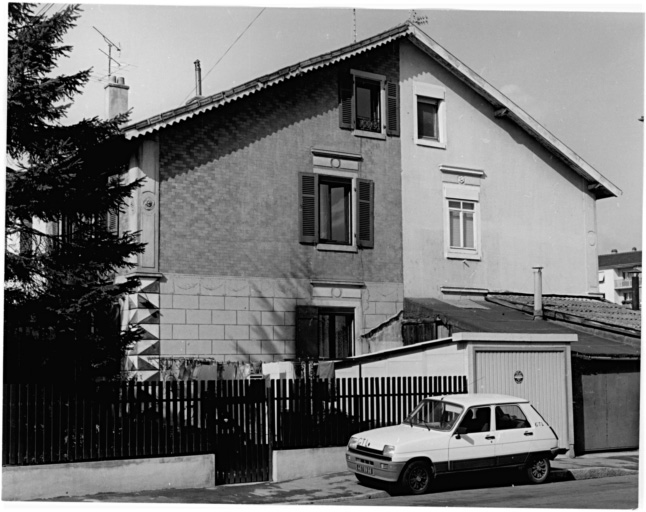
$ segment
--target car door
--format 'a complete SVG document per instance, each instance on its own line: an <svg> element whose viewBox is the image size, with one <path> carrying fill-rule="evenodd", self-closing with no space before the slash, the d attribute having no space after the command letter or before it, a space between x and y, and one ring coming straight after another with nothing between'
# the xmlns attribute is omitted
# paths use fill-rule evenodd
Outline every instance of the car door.
<svg viewBox="0 0 646 512"><path fill-rule="evenodd" d="M521 464L525 462L535 443L535 429L529 422L519 405L513 404L499 405L494 407L495 427L495 431L497 438L495 449L497 461L497 465L504 466Z"/></svg>
<svg viewBox="0 0 646 512"><path fill-rule="evenodd" d="M464 427L467 433L452 436L449 442L449 471L456 471L485 468L495 466L495 453L496 435L492 430L492 413L490 405L483 407L475 407L468 409L457 428Z"/></svg>

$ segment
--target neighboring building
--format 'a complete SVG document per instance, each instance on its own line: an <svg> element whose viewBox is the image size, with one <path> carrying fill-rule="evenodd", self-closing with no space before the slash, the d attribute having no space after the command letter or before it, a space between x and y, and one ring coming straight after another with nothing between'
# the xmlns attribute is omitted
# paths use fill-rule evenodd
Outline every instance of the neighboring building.
<svg viewBox="0 0 646 512"><path fill-rule="evenodd" d="M403 344L396 336L376 338L370 334L391 324L403 309L404 297L482 296L490 290L532 290L532 265L545 267L545 293L585 294L598 292L595 200L619 194L619 190L523 111L412 24L406 23L366 40L280 70L209 98L198 96L181 107L123 128L136 149L131 160L130 178L147 177L119 224L122 230L140 231L147 248L135 261L143 287L130 301L126 320L141 325L147 334L128 357L127 369L142 380L195 372L200 363L219 362L220 375L250 375L263 363L297 359L341 359ZM108 92L121 95L127 90L122 83Z"/></svg>
<svg viewBox="0 0 646 512"><path fill-rule="evenodd" d="M639 285L639 296L641 305L641 288L642 280L641 276L642 258L642 251L638 251L634 248L629 252L624 252L620 253L614 250L609 254L599 255L599 290L608 301L619 304L632 306L633 302L633 277L637 277Z"/></svg>

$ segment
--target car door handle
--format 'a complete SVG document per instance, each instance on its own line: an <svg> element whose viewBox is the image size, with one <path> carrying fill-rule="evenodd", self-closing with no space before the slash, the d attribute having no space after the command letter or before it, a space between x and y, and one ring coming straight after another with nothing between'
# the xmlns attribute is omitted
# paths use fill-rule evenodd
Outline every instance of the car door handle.
<svg viewBox="0 0 646 512"><path fill-rule="evenodd" d="M495 438L495 436L493 435L488 435L490 436L486 436L485 439L488 440L494 440Z"/></svg>
<svg viewBox="0 0 646 512"><path fill-rule="evenodd" d="M524 435L527 436L533 436L533 432L525 432Z"/></svg>

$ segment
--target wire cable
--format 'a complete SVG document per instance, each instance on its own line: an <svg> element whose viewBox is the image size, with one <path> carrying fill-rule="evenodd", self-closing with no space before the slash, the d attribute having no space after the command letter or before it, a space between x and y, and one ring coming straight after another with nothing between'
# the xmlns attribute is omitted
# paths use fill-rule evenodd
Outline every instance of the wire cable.
<svg viewBox="0 0 646 512"><path fill-rule="evenodd" d="M219 63L228 53L242 36L244 35L253 24L265 10L267 8L263 8L249 24L239 35L234 41L227 49L224 53L209 70L204 77L203 80L204 82L208 76ZM188 99L194 90L196 90L194 86L191 90L182 103L183 105Z"/></svg>

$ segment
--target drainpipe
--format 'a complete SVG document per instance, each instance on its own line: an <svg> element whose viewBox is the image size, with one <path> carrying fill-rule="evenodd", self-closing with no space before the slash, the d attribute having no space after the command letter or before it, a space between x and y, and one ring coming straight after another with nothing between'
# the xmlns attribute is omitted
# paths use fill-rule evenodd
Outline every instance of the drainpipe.
<svg viewBox="0 0 646 512"><path fill-rule="evenodd" d="M533 267L534 273L534 320L543 320L542 288L542 267Z"/></svg>

